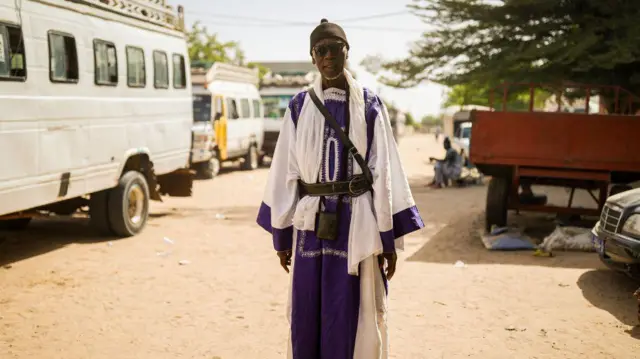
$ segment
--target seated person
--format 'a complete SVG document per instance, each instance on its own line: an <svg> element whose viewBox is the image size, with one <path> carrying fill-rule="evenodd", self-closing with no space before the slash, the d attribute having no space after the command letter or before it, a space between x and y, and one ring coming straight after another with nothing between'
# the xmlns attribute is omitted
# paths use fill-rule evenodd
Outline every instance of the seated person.
<svg viewBox="0 0 640 359"><path fill-rule="evenodd" d="M452 148L450 140L447 136L443 142L443 146L446 151L445 158L441 160L430 156L430 162L436 162L434 167L435 175L433 181L428 185L433 188L442 188L446 186L449 180L457 180L460 176L462 168L462 165L460 156L456 150Z"/></svg>

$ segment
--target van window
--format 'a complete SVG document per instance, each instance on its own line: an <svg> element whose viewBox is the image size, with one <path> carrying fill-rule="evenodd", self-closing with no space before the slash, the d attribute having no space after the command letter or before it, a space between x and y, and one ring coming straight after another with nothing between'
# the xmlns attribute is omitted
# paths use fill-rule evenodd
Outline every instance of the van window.
<svg viewBox="0 0 640 359"><path fill-rule="evenodd" d="M174 88L178 89L182 89L186 88L186 69L185 71L186 66L184 56L177 54L173 54L173 84Z"/></svg>
<svg viewBox="0 0 640 359"><path fill-rule="evenodd" d="M258 100L253 99L253 116L256 117L261 118L263 117L262 113L261 109L262 110L261 102Z"/></svg>
<svg viewBox="0 0 640 359"><path fill-rule="evenodd" d="M223 101L221 97L217 96L215 98L214 109L215 113L214 114L214 121L220 120L221 116L222 118L223 110Z"/></svg>
<svg viewBox="0 0 640 359"><path fill-rule="evenodd" d="M77 83L79 79L78 57L75 38L71 35L58 32L50 31L48 35L50 62L50 80L53 82Z"/></svg>
<svg viewBox="0 0 640 359"><path fill-rule="evenodd" d="M112 43L100 40L94 40L94 52L95 74L95 84L100 85L115 86L118 82L118 77L117 58L115 45Z"/></svg>
<svg viewBox="0 0 640 359"><path fill-rule="evenodd" d="M146 86L146 69L145 64L144 51L140 48L129 46L126 47L127 67L127 82L129 87L142 88Z"/></svg>
<svg viewBox="0 0 640 359"><path fill-rule="evenodd" d="M166 89L169 87L169 74L167 54L161 51L153 51L154 71L154 84L155 88Z"/></svg>
<svg viewBox="0 0 640 359"><path fill-rule="evenodd" d="M229 120L238 119L240 116L239 117L236 101L235 99L227 99L227 104L228 118Z"/></svg>
<svg viewBox="0 0 640 359"><path fill-rule="evenodd" d="M24 41L21 28L15 26L0 24L0 80L11 80L24 81L26 78L26 61L25 56Z"/></svg>
<svg viewBox="0 0 640 359"><path fill-rule="evenodd" d="M242 118L250 118L251 116L251 111L250 104L248 99L242 99L241 102Z"/></svg>

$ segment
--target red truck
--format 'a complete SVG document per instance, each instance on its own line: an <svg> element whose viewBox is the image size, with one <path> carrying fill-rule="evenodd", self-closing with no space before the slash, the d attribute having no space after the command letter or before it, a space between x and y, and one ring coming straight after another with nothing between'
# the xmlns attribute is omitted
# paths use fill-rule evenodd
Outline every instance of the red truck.
<svg viewBox="0 0 640 359"><path fill-rule="evenodd" d="M469 159L486 175L491 176L486 201L486 226L489 231L492 225L506 226L508 210L529 211L598 216L609 195L630 189L629 184L640 179L640 117L629 114L638 98L618 87L608 87L581 85L571 85L586 93L585 110L581 113L563 112L560 104L554 112L534 111L535 89L541 85L528 84L530 91L529 111L505 111L509 89L524 84L503 84L502 89L502 111L496 110L491 99L491 111L472 111L471 118L473 125ZM550 206L545 203L523 203L519 190L522 185L527 186L534 185L557 186L571 188L567 206ZM610 114L589 113L590 95L594 90L615 92L615 103ZM575 189L586 189L597 204L597 209L572 207Z"/></svg>

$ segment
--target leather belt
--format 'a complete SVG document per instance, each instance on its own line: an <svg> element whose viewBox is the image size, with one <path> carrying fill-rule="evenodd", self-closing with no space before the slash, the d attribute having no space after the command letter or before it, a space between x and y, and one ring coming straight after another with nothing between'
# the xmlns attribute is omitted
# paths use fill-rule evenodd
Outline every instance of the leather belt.
<svg viewBox="0 0 640 359"><path fill-rule="evenodd" d="M299 187L299 192L300 198L307 196L322 197L341 195L347 195L351 197L357 197L364 194L372 189L372 187L363 175L355 175L348 181L343 181L308 184L298 179Z"/></svg>

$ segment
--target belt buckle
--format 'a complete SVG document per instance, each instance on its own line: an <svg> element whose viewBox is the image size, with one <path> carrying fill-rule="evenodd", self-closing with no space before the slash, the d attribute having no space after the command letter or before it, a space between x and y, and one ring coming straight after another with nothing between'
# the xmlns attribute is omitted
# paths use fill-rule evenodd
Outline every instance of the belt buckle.
<svg viewBox="0 0 640 359"><path fill-rule="evenodd" d="M355 191L354 187L359 183L360 183L365 180L364 176L358 175L354 176L353 176L349 182L348 188L350 197L357 197L367 192L369 190L365 188L358 191Z"/></svg>

